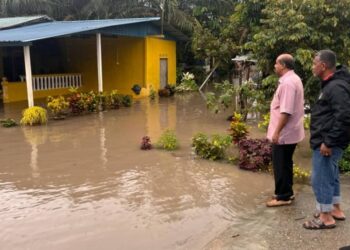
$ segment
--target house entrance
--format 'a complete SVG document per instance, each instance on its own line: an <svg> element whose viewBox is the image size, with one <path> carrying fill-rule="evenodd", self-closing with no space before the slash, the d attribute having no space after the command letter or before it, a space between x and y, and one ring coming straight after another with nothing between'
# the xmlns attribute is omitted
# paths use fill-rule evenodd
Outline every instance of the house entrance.
<svg viewBox="0 0 350 250"><path fill-rule="evenodd" d="M160 87L161 89L165 87L168 83L168 59L166 58L161 58L160 61Z"/></svg>

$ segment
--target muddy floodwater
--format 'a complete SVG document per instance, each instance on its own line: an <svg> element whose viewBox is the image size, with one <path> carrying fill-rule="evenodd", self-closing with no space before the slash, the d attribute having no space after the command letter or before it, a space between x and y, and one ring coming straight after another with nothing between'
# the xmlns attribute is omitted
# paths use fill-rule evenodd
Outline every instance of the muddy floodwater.
<svg viewBox="0 0 350 250"><path fill-rule="evenodd" d="M303 214L290 207L286 210L266 209L264 203L273 192L273 180L271 175L264 173L255 173L239 170L235 165L197 159L191 150L191 138L196 132L215 133L225 133L230 124L225 119L228 113L213 114L206 110L204 99L198 93L157 100L152 102L147 99L136 101L133 107L70 118L60 121L50 121L48 126L0 128L0 249L190 249L274 249L276 241L271 232L280 232L278 218L288 212L297 219ZM142 137L147 134L154 143L166 128L174 129L180 142L180 149L172 152L157 150L143 151L138 148ZM295 162L310 169L309 151L307 141L298 148ZM0 111L0 118L8 117L20 119L20 105L4 105ZM312 205L309 187L296 184L296 192L310 194L305 200ZM253 127L251 134L258 138L264 135Z"/></svg>

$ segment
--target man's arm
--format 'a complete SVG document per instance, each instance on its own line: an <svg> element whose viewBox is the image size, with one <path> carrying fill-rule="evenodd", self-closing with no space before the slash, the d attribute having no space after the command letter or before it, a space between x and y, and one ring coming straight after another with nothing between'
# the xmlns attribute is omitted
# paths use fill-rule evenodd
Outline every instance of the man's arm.
<svg viewBox="0 0 350 250"><path fill-rule="evenodd" d="M280 133L287 123L290 115L286 113L281 113L281 115L279 119L277 127L272 137L272 143L277 144L278 144Z"/></svg>

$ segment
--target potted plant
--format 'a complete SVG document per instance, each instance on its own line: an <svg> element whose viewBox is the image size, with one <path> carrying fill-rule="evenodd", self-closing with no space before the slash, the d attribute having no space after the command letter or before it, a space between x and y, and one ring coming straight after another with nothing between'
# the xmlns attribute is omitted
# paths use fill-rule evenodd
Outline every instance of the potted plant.
<svg viewBox="0 0 350 250"><path fill-rule="evenodd" d="M137 95L139 95L141 91L142 88L137 84L135 84L135 86L134 84L132 88L131 88L133 92Z"/></svg>

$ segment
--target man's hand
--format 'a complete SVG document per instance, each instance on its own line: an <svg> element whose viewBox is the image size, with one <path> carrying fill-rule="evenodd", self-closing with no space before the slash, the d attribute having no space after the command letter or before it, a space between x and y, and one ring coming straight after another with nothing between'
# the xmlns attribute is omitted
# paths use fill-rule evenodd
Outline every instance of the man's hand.
<svg viewBox="0 0 350 250"><path fill-rule="evenodd" d="M331 156L332 154L332 149L328 147L323 143L322 143L320 147L320 154L326 157Z"/></svg>
<svg viewBox="0 0 350 250"><path fill-rule="evenodd" d="M278 133L275 131L272 137L272 143L274 144L278 144L279 140L279 135L280 137L279 133Z"/></svg>

